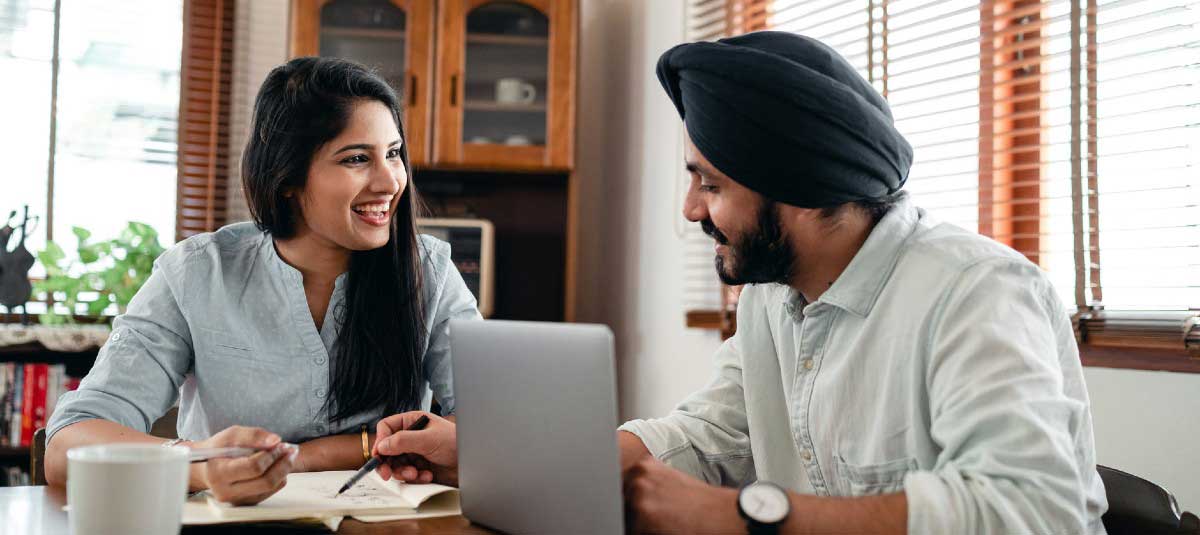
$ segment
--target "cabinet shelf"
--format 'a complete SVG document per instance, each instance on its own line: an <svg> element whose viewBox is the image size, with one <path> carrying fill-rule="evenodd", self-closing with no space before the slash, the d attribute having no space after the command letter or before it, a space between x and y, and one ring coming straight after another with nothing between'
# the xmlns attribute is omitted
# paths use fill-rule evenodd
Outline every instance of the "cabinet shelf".
<svg viewBox="0 0 1200 535"><path fill-rule="evenodd" d="M365 28L334 26L327 26L320 29L321 37L342 37L365 38L377 38L401 40L406 37L406 32L402 30L394 30Z"/></svg>
<svg viewBox="0 0 1200 535"><path fill-rule="evenodd" d="M484 100L469 100L464 102L464 109L470 111L512 112L544 112L548 109L545 103L518 104L497 103L499 102Z"/></svg>
<svg viewBox="0 0 1200 535"><path fill-rule="evenodd" d="M499 45L532 46L543 47L548 46L549 41L548 37L526 36L480 33L468 33L466 39L468 44L490 44Z"/></svg>

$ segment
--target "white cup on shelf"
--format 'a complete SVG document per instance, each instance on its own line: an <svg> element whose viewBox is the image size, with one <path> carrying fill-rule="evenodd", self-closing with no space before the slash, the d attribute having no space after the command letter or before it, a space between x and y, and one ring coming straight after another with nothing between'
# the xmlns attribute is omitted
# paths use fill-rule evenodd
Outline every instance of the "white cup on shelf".
<svg viewBox="0 0 1200 535"><path fill-rule="evenodd" d="M537 90L535 86L519 78L510 77L500 79L496 82L495 97L497 102L501 104L530 104L535 101L537 94Z"/></svg>
<svg viewBox="0 0 1200 535"><path fill-rule="evenodd" d="M72 533L103 535L176 534L181 530L183 506L187 498L189 467L188 448L138 444L106 444L72 448L67 453L68 462L67 489L69 525Z"/></svg>

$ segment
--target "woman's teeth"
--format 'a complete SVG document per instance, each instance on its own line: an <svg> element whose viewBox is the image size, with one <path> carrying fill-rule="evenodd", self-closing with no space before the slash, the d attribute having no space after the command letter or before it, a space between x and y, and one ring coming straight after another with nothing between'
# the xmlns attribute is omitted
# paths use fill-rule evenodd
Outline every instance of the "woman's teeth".
<svg viewBox="0 0 1200 535"><path fill-rule="evenodd" d="M360 205L352 207L352 210L363 215L374 216L381 216L386 214L389 208L387 204L372 204L368 205Z"/></svg>

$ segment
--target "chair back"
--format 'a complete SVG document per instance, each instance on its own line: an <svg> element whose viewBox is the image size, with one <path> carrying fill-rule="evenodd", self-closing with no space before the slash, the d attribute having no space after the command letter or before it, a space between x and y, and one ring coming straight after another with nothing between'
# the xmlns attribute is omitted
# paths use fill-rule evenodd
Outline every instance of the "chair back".
<svg viewBox="0 0 1200 535"><path fill-rule="evenodd" d="M1123 471L1104 466L1096 466L1104 484L1109 507L1102 520L1109 535L1143 535L1158 534L1181 535L1200 535L1200 522L1193 513L1182 513L1174 496L1159 485Z"/></svg>
<svg viewBox="0 0 1200 535"><path fill-rule="evenodd" d="M46 485L44 462L46 442L46 428L39 428L34 432L30 452L30 469L31 481L33 485Z"/></svg>
<svg viewBox="0 0 1200 535"><path fill-rule="evenodd" d="M46 428L38 428L34 434L30 451L30 471L32 485L46 485L44 461L46 449ZM172 439L176 437L176 425L178 409L175 406L153 424L150 434L157 437Z"/></svg>

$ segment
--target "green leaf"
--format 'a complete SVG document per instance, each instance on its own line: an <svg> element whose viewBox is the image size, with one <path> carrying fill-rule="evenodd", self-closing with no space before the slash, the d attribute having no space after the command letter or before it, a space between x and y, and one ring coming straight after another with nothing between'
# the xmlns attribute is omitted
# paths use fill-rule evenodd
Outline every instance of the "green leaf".
<svg viewBox="0 0 1200 535"><path fill-rule="evenodd" d="M96 262L101 258L102 252L100 248L100 244L95 244L93 245L81 245L78 250L78 253L82 262L88 264Z"/></svg>
<svg viewBox="0 0 1200 535"><path fill-rule="evenodd" d="M122 285L123 275L121 271L116 269L110 269L96 274L95 275L99 286L106 289L113 289Z"/></svg>
<svg viewBox="0 0 1200 535"><path fill-rule="evenodd" d="M138 236L134 230L132 224L122 231L116 241L119 242L122 247L127 249L132 247L132 245Z"/></svg>
<svg viewBox="0 0 1200 535"><path fill-rule="evenodd" d="M157 231L151 226L145 223L133 221L129 222L129 227L136 235L149 241L157 241Z"/></svg>
<svg viewBox="0 0 1200 535"><path fill-rule="evenodd" d="M61 291L63 282L61 279L48 276L45 280L33 282L35 292L44 292L48 294L57 291Z"/></svg>
<svg viewBox="0 0 1200 535"><path fill-rule="evenodd" d="M45 265L56 265L65 258L65 252L58 244L52 241L47 241L45 247L45 249L38 254L39 258L43 263Z"/></svg>
<svg viewBox="0 0 1200 535"><path fill-rule="evenodd" d="M72 231L75 235L81 244L87 241L91 236L91 232L83 228L75 226L77 227L72 227Z"/></svg>
<svg viewBox="0 0 1200 535"><path fill-rule="evenodd" d="M108 294L101 294L98 299L89 303L87 307L89 315L96 316L100 316L111 303L111 301Z"/></svg>

